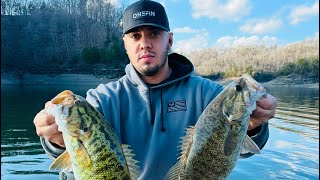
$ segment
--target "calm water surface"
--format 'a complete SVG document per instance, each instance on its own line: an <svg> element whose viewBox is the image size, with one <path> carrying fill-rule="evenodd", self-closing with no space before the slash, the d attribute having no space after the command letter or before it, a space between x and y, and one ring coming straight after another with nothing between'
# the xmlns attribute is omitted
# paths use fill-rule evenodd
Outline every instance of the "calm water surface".
<svg viewBox="0 0 320 180"><path fill-rule="evenodd" d="M260 179L295 179L299 180L310 179L319 179L319 94L318 89L296 88L278 87L280 88L267 88L269 93L277 97L278 101L278 107L276 115L270 122L270 138L260 155L256 155L246 159L239 159L237 164L232 173L228 179L234 180L239 179L253 180ZM37 112L43 108L44 103L63 90L69 89L80 95L85 96L85 92L90 88L94 88L94 86L40 86L34 85L26 86L2 85L1 90L1 179L7 180L26 179L39 180L44 179L48 180L53 179L58 179L57 172L49 171L48 168L52 162L44 152L39 142L39 137L36 135L33 123L33 119Z"/></svg>

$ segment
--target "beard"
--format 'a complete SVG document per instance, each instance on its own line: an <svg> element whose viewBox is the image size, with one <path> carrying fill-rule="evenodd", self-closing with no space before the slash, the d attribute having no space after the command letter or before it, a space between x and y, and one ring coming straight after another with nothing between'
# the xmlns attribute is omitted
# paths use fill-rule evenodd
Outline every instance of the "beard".
<svg viewBox="0 0 320 180"><path fill-rule="evenodd" d="M169 44L168 45L165 51L163 51L162 55L161 53L159 58L160 60L159 64L157 64L153 66L149 66L145 68L141 68L138 70L140 74L144 75L145 76L153 76L159 72L161 68L162 69L165 66L168 60L168 53L170 49Z"/></svg>

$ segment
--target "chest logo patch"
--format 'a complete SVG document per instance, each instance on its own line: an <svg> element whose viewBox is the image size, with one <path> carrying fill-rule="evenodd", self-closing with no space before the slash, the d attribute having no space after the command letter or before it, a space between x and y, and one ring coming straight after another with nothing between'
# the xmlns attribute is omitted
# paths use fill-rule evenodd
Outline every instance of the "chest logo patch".
<svg viewBox="0 0 320 180"><path fill-rule="evenodd" d="M186 111L187 109L186 100L177 100L179 101L170 102L168 103L167 112L171 112L182 111Z"/></svg>

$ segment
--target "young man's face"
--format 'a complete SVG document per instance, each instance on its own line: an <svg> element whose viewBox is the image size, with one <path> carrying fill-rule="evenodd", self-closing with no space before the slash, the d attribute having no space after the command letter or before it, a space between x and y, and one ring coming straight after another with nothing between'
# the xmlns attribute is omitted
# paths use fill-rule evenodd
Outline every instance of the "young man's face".
<svg viewBox="0 0 320 180"><path fill-rule="evenodd" d="M145 76L151 76L155 75L160 71L167 65L167 58L168 52L171 48L173 39L172 34L161 29L153 26L141 26L131 30L126 34L124 35L123 39L126 51L131 62L137 71L141 74Z"/></svg>

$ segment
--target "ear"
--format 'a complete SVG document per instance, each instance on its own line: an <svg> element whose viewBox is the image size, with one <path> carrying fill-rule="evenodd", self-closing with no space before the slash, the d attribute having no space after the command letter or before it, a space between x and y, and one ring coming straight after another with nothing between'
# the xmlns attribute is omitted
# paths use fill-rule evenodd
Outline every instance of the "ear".
<svg viewBox="0 0 320 180"><path fill-rule="evenodd" d="M171 32L169 32L169 42L170 50L173 44L173 33Z"/></svg>
<svg viewBox="0 0 320 180"><path fill-rule="evenodd" d="M125 34L122 38L125 50L127 50L125 38Z"/></svg>

